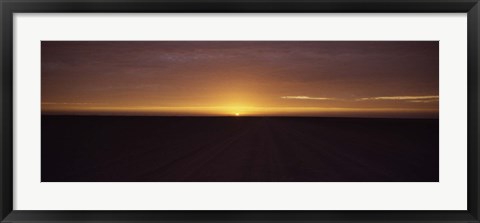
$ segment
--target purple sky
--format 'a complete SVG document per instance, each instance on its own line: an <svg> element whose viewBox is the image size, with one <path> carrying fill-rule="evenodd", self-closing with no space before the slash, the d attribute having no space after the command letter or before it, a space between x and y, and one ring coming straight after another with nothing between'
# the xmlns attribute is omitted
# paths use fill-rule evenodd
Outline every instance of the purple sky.
<svg viewBox="0 0 480 223"><path fill-rule="evenodd" d="M244 115L278 115L398 117L438 117L439 72L438 41L220 41L131 41L127 42L107 41L96 42L88 41L75 42L69 41L42 41L42 113L129 114L188 115L229 115L237 113Z"/></svg>

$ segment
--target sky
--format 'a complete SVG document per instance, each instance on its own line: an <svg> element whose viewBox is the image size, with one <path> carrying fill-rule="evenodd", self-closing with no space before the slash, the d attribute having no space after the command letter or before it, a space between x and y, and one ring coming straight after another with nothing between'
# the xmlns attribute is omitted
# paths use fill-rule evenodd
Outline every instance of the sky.
<svg viewBox="0 0 480 223"><path fill-rule="evenodd" d="M435 41L41 41L41 82L42 114L113 115L215 116L319 116L360 117L395 117L438 118L439 90L439 43Z"/></svg>

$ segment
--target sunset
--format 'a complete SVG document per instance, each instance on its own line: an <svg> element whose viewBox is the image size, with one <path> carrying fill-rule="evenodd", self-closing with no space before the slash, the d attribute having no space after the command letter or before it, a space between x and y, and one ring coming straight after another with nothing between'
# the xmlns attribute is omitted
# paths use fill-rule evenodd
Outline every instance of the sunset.
<svg viewBox="0 0 480 223"><path fill-rule="evenodd" d="M439 41L42 41L41 46L41 68L42 182L439 182Z"/></svg>
<svg viewBox="0 0 480 223"><path fill-rule="evenodd" d="M43 41L42 46L42 112L46 114L90 114L188 116L329 116L390 117L438 117L438 42L357 42L239 41L108 42L69 42Z"/></svg>

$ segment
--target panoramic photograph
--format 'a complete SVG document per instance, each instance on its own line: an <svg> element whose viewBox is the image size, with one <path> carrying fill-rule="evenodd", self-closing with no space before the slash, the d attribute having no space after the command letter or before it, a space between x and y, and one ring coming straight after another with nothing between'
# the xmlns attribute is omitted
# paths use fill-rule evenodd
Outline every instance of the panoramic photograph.
<svg viewBox="0 0 480 223"><path fill-rule="evenodd" d="M439 41L41 41L41 182L439 182Z"/></svg>

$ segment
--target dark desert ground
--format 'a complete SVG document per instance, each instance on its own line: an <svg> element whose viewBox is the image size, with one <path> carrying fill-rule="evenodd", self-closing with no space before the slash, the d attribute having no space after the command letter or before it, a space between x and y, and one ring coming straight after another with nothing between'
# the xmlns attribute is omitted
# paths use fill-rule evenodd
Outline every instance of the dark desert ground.
<svg viewBox="0 0 480 223"><path fill-rule="evenodd" d="M144 116L64 116L42 115L42 182L49 182L393 182L435 182L439 180L439 165L438 119L347 118L307 117L166 117Z"/></svg>

